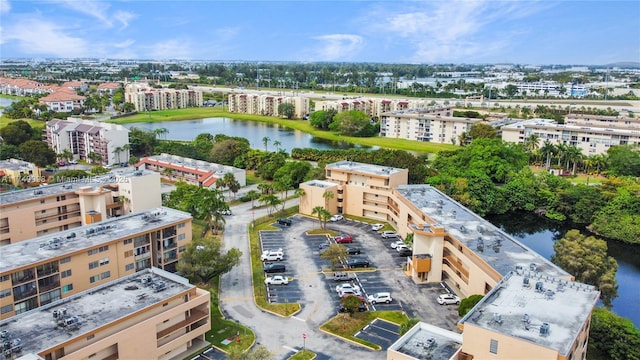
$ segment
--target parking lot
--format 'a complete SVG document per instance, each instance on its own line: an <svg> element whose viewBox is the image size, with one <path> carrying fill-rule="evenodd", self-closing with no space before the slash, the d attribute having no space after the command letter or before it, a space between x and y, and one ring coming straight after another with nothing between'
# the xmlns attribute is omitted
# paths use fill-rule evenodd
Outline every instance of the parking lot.
<svg viewBox="0 0 640 360"><path fill-rule="evenodd" d="M355 337L380 345L384 351L399 338L399 326L390 322L378 319L376 319L355 335Z"/></svg>
<svg viewBox="0 0 640 360"><path fill-rule="evenodd" d="M368 304L368 310L400 310L406 312L408 316L419 318L424 321L446 329L455 330L458 319L457 306L441 306L436 301L437 296L446 290L439 284L417 285L401 270L407 259L389 246L395 239L384 239L376 232L371 230L370 224L346 219L327 223L327 228L334 231L352 235L352 243L342 245L360 248L361 254L348 256L366 258L370 263L370 269L354 271L355 277L350 283L360 287L363 297L379 292L389 292L394 300L390 303ZM269 286L269 294L271 302L298 302L303 305L326 306L329 314L336 314L340 303L340 298L336 291L336 287L340 282L333 280L330 262L320 256L320 250L335 241L325 235L307 235L306 232L319 227L318 221L304 216L295 216L291 227L275 224L281 231L261 231L260 236L262 249L283 249L285 257L283 262L286 266L286 275L295 279L287 285ZM360 335L366 337L379 338L375 343L385 347L386 341L383 335L393 333L393 329L379 328L374 324ZM385 323L380 326L388 327Z"/></svg>

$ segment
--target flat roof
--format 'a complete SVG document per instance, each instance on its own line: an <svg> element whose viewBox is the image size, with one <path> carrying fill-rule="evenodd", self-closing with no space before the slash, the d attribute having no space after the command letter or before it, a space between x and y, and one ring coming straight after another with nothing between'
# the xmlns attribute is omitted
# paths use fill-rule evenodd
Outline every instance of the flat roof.
<svg viewBox="0 0 640 360"><path fill-rule="evenodd" d="M195 287L184 278L157 268L151 268L110 282L102 286L91 289L72 296L15 316L0 322L0 331L8 331L12 339L20 339L22 343L22 353L37 353L55 346L63 342L82 336L115 321L167 300L172 297ZM58 325L53 316L53 310L61 310L66 309L66 316L76 316L79 321L79 328L75 330L68 330ZM153 287L159 289L163 287L159 284L164 284L164 289L157 291Z"/></svg>
<svg viewBox="0 0 640 360"><path fill-rule="evenodd" d="M335 187L338 185L332 182L319 180L311 180L303 183L301 183L308 186L312 186L322 188L328 188Z"/></svg>
<svg viewBox="0 0 640 360"><path fill-rule="evenodd" d="M559 124L550 119L531 119L504 126L502 128L516 129L520 129L524 127L537 128L560 131L561 130L584 132L595 132L601 134L635 135L640 136L640 131L635 128L614 128L609 124L601 124L604 126L595 126L599 124L592 124L592 126L575 124Z"/></svg>
<svg viewBox="0 0 640 360"><path fill-rule="evenodd" d="M7 159L5 160L0 160L0 169L21 170L31 170L36 166L33 164L22 160L16 159Z"/></svg>
<svg viewBox="0 0 640 360"><path fill-rule="evenodd" d="M2 259L0 263L0 273L9 272L14 269L50 259L60 257L118 239L123 239L134 234L147 231L173 223L191 218L190 214L170 208L164 207L131 214L76 228L7 245L1 247Z"/></svg>
<svg viewBox="0 0 640 360"><path fill-rule="evenodd" d="M389 347L387 351L392 351L400 353L415 359L446 360L452 359L459 351L461 347L463 338L461 334L446 330L423 322L419 322L405 334Z"/></svg>
<svg viewBox="0 0 640 360"><path fill-rule="evenodd" d="M444 227L445 231L472 250L475 254L503 276L514 270L519 266L527 269L534 268L538 271L552 276L569 278L571 275L539 254L518 241L498 228L430 185L421 184L419 185L402 185L395 188L396 191L418 208L438 225Z"/></svg>
<svg viewBox="0 0 640 360"><path fill-rule="evenodd" d="M345 160L326 165L325 169L335 169L356 172L364 173L366 174L388 176L388 175L407 171L409 170L404 169L385 166L356 162Z"/></svg>
<svg viewBox="0 0 640 360"><path fill-rule="evenodd" d="M155 174L153 171L141 170L120 170L114 169L109 173L98 176L91 176L79 178L68 178L69 181L14 191L0 193L0 205L6 205L19 202L70 193L78 191L83 187L92 186L97 189L101 186L106 185L117 185L123 182L123 178L127 178L137 176L143 176Z"/></svg>
<svg viewBox="0 0 640 360"><path fill-rule="evenodd" d="M194 170L202 170L208 172L213 172L214 174L223 175L226 173L231 173L245 170L231 166L208 162L206 161L193 159L170 154L162 153L163 154L150 156L140 159L140 162L144 162L145 158L146 158L167 164Z"/></svg>
<svg viewBox="0 0 640 360"><path fill-rule="evenodd" d="M567 355L571 347L599 298L599 292L593 286L559 279L542 273L521 269L506 276L464 317L460 320L459 324L472 324L479 327L534 343L558 351L560 355ZM524 285L527 278L528 285Z"/></svg>

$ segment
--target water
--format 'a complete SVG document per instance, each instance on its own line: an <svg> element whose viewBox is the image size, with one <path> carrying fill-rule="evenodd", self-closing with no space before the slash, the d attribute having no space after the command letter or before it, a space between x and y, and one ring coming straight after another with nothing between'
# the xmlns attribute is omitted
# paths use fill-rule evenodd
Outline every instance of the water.
<svg viewBox="0 0 640 360"><path fill-rule="evenodd" d="M194 120L151 123L135 123L123 125L128 128L134 127L152 131L159 128L164 128L168 130L168 134L161 136L162 139L191 141L199 134L203 133L218 134L224 134L229 136L242 137L248 139L252 148L265 150L263 138L267 136L270 140L267 146L268 151L276 150L273 142L278 141L282 144L277 147L290 153L292 148L312 148L321 150L332 149L343 149L357 147L366 147L343 142L338 142L318 138L298 130L293 130L273 124L216 117Z"/></svg>
<svg viewBox="0 0 640 360"><path fill-rule="evenodd" d="M640 246L635 246L613 241L608 241L608 255L616 259L618 266L616 277L619 288L618 297L613 300L613 312L632 321L636 327L640 327L640 309L637 305L640 294L640 270ZM558 224L530 214L508 215L488 217L488 220L530 248L549 259L554 254L553 245L555 241L561 239L570 228Z"/></svg>
<svg viewBox="0 0 640 360"><path fill-rule="evenodd" d="M8 98L0 97L0 117L3 113L3 108L5 108L12 104L14 102L18 101L18 99Z"/></svg>

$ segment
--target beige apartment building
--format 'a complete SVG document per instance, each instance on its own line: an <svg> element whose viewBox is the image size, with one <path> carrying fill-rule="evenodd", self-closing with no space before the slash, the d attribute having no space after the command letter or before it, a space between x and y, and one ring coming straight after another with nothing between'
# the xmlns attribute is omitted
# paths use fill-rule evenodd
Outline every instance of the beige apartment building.
<svg viewBox="0 0 640 360"><path fill-rule="evenodd" d="M359 97L355 98L345 98L341 100L324 100L315 102L315 111L322 110L324 111L333 110L340 112L356 110L364 112L372 118L381 118L384 113L409 110L411 109L428 108L433 102L432 100L418 99L405 99L383 98L370 98Z"/></svg>
<svg viewBox="0 0 640 360"><path fill-rule="evenodd" d="M96 177L69 179L65 182L10 192L0 193L0 247L10 244L79 227L112 218L161 206L160 176L155 172L139 170L126 172L122 171Z"/></svg>
<svg viewBox="0 0 640 360"><path fill-rule="evenodd" d="M15 186L25 184L31 184L31 185L44 182L40 168L34 164L22 160L10 158L12 159L0 160L0 180L5 183L9 183Z"/></svg>
<svg viewBox="0 0 640 360"><path fill-rule="evenodd" d="M620 117L610 117L582 116L570 115L564 124L559 124L550 119L531 119L501 127L502 140L517 143L523 143L532 135L538 135L538 146L542 147L547 141L555 145L563 144L578 147L583 155L590 156L606 153L611 146L621 145L640 144L640 122L636 119Z"/></svg>
<svg viewBox="0 0 640 360"><path fill-rule="evenodd" d="M215 187L216 180L223 177L230 172L242 187L246 186L246 170L231 166L223 165L164 153L162 154L142 158L135 166L138 169L144 169L159 173L162 178L170 182L183 181L190 184L208 188Z"/></svg>
<svg viewBox="0 0 640 360"><path fill-rule="evenodd" d="M434 326L423 322L419 322L409 330L387 349L387 360L421 360L425 359L434 360L458 360L462 343L462 334L457 333Z"/></svg>
<svg viewBox="0 0 640 360"><path fill-rule="evenodd" d="M197 288L181 277L156 268L150 268L94 287L89 291L80 292L25 313L0 321L0 330L14 345L3 353L3 359L43 359L48 360L71 359L141 359L182 360L211 345L205 341L204 335L210 328L210 293Z"/></svg>
<svg viewBox="0 0 640 360"><path fill-rule="evenodd" d="M432 107L428 108L415 109L385 113L381 117L380 135L385 137L398 138L417 141L458 144L460 136L464 133L469 131L473 125L482 121L481 119L457 117L453 117L451 108L441 107Z"/></svg>
<svg viewBox="0 0 640 360"><path fill-rule="evenodd" d="M51 235L42 236L1 247L2 259L0 266L0 319L5 319L90 289L96 286L151 267L157 267L171 272L175 271L177 263L192 237L191 226L192 217L187 213L168 208L158 208L146 212L131 214Z"/></svg>
<svg viewBox="0 0 640 360"><path fill-rule="evenodd" d="M124 85L124 94L125 102L133 103L136 111L148 111L155 110L176 109L202 106L203 100L203 92L199 90L185 89L155 88L146 83L129 83Z"/></svg>
<svg viewBox="0 0 640 360"><path fill-rule="evenodd" d="M291 103L294 107L294 117L299 119L309 114L310 110L310 101L307 97L297 96L285 96L254 93L230 93L228 97L229 112L233 112L240 113L279 117L284 116L278 112L278 106L284 103Z"/></svg>

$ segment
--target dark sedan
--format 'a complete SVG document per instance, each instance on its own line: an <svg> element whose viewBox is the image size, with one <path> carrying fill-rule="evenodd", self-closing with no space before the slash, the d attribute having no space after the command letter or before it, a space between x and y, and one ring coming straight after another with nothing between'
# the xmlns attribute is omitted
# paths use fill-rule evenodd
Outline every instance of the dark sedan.
<svg viewBox="0 0 640 360"><path fill-rule="evenodd" d="M347 263L346 263L349 268L359 268L357 267L364 268L369 267L370 262L366 259L358 258L353 258L355 259L351 259L347 260Z"/></svg>
<svg viewBox="0 0 640 360"><path fill-rule="evenodd" d="M278 263L271 263L273 264L268 264L263 267L263 271L266 273L281 273L286 271L286 268L284 264Z"/></svg>

